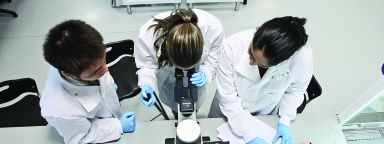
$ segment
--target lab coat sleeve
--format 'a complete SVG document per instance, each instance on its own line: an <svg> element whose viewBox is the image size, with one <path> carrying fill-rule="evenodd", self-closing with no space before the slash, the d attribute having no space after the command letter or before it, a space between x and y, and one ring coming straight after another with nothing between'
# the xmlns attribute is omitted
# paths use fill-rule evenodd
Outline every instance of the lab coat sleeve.
<svg viewBox="0 0 384 144"><path fill-rule="evenodd" d="M257 130L257 127L251 127L253 116L246 110L242 108L241 104L241 100L238 94L235 86L234 77L234 68L232 58L234 57L234 53L226 43L224 40L224 46L221 52L219 60L219 67L216 82L217 80L217 84L219 95L219 105L222 112L227 118L233 133L238 136L242 137L247 142L251 141L252 139L256 137L255 131Z"/></svg>
<svg viewBox="0 0 384 144"><path fill-rule="evenodd" d="M313 74L313 61L311 55L311 53L306 53L298 60L296 60L298 63L292 72L293 72L294 80L285 92L282 97L279 108L279 113L278 113L280 117L279 123L285 124L285 125L289 126L291 120L295 119L297 111L297 109L301 104L302 103L304 98L303 94L304 94L308 86Z"/></svg>
<svg viewBox="0 0 384 144"><path fill-rule="evenodd" d="M205 37L205 38L209 38L213 39L210 41L212 42L211 47L207 50L208 54L207 58L204 60L200 66L200 71L204 72L205 76L206 74L207 83L211 83L211 82L215 76L217 67L218 67L218 58L220 54L220 50L222 47L222 43L225 37L223 28L219 21L214 25L210 26L210 28Z"/></svg>
<svg viewBox="0 0 384 144"><path fill-rule="evenodd" d="M147 84L150 85L155 91L157 88L156 82L157 80L156 75L156 71L158 67L157 60L156 51L153 45L154 43L153 36L149 33L151 32L143 32L141 31L136 45L134 49L135 53L134 52L135 61L136 65L139 70L137 71L138 79L138 86L141 87Z"/></svg>
<svg viewBox="0 0 384 144"><path fill-rule="evenodd" d="M79 117L71 118L53 117L49 116L45 116L46 120L48 121L49 125L53 126L64 139L65 143L71 144L86 143L102 143L111 141L119 139L122 133L123 133L121 125L119 120L115 118L108 118L88 120L87 118Z"/></svg>

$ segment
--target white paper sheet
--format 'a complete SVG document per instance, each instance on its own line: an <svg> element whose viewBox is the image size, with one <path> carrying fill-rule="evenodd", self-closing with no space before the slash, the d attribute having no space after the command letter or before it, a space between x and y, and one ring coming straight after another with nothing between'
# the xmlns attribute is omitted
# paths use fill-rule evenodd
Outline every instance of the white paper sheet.
<svg viewBox="0 0 384 144"><path fill-rule="evenodd" d="M276 133L276 129L273 128L267 124L258 119L254 117L254 124L253 122L251 127L254 127L258 129L255 129L254 134L263 139L269 144L272 144L272 141ZM230 141L231 144L246 144L246 143L242 137L237 136L234 134L232 132L228 123L229 122L227 122L223 124L216 129L218 132L218 138L219 138L224 141ZM280 144L281 142L280 138L276 143L276 144Z"/></svg>

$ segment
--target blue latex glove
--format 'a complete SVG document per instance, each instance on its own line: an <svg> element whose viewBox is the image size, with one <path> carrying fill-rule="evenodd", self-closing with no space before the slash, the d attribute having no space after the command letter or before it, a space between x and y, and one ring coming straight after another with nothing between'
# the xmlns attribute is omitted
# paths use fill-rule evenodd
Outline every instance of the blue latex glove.
<svg viewBox="0 0 384 144"><path fill-rule="evenodd" d="M144 85L141 89L141 100L144 105L148 107L149 107L153 106L156 102L156 97L154 96L154 92L152 88L148 85ZM148 101L148 97L146 96L150 95L150 99Z"/></svg>
<svg viewBox="0 0 384 144"><path fill-rule="evenodd" d="M113 87L115 90L116 92L118 88L118 87L114 82Z"/></svg>
<svg viewBox="0 0 384 144"><path fill-rule="evenodd" d="M283 124L279 123L277 128L277 132L273 140L272 141L273 144L275 144L278 139L281 138L281 144L292 144L292 141L291 136L289 131L289 127Z"/></svg>
<svg viewBox="0 0 384 144"><path fill-rule="evenodd" d="M264 139L257 137L255 138L246 144L268 144Z"/></svg>
<svg viewBox="0 0 384 144"><path fill-rule="evenodd" d="M195 73L194 73L190 79L191 83L199 87L204 85L206 82L206 75L202 72L197 72Z"/></svg>
<svg viewBox="0 0 384 144"><path fill-rule="evenodd" d="M126 133L133 132L135 129L136 124L135 119L135 113L133 112L129 112L125 113L120 119L120 122L124 133Z"/></svg>

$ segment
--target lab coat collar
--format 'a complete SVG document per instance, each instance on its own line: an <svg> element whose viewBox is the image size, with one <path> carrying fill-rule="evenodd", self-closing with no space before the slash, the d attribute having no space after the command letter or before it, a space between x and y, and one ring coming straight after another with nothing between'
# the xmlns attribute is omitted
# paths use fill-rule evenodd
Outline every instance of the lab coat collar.
<svg viewBox="0 0 384 144"><path fill-rule="evenodd" d="M288 64L290 60L290 59L284 61L274 66L269 67L268 69L262 78L263 79L261 79L258 67L257 65L250 65L249 63L250 61L248 53L247 53L243 55L241 60L240 61L237 66L234 67L235 71L252 81L256 83L257 81L257 84L249 88L257 88L267 82L269 79L274 78L274 76L277 72L282 71L289 71L288 68Z"/></svg>
<svg viewBox="0 0 384 144"><path fill-rule="evenodd" d="M89 112L93 110L99 103L101 99L100 86L78 86L71 83L64 79L60 74L59 70L56 69L56 70L55 74L58 79L65 90L72 96L77 100L78 100L81 105Z"/></svg>
<svg viewBox="0 0 384 144"><path fill-rule="evenodd" d="M257 65L250 65L250 60L248 54L244 54L241 59L237 66L233 69L245 77L253 81L254 82L256 82L260 80L260 76L259 72L258 67Z"/></svg>

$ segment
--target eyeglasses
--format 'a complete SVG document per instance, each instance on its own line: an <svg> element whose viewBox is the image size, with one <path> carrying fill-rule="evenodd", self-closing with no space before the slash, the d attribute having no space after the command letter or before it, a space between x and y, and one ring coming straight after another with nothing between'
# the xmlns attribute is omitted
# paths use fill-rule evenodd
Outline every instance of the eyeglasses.
<svg viewBox="0 0 384 144"><path fill-rule="evenodd" d="M255 52L250 49L252 49L250 45L250 48L248 50L248 54L250 55L250 59L254 59L253 60L257 66L258 64L259 67L266 68L271 67L271 65L266 65L260 64L258 59L256 59L255 55L257 55L253 53Z"/></svg>
<svg viewBox="0 0 384 144"><path fill-rule="evenodd" d="M268 68L272 66L270 65L265 65L259 64L256 60L256 65L257 65L262 68Z"/></svg>

